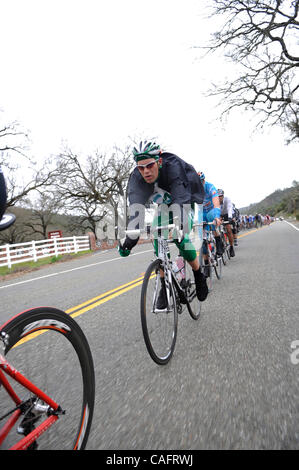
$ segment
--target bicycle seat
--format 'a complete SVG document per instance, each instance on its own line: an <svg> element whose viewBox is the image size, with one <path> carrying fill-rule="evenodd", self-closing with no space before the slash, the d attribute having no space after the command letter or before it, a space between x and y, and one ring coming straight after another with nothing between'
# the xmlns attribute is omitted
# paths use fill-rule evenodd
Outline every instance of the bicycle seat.
<svg viewBox="0 0 299 470"><path fill-rule="evenodd" d="M15 222L16 218L16 217L14 214L10 213L5 213L0 221L0 231L4 230L8 228Z"/></svg>

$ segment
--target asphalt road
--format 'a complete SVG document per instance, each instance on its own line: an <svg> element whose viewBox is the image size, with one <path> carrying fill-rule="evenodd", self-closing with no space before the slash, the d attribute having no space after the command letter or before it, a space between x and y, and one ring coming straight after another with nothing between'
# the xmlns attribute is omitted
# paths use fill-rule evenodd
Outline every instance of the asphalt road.
<svg viewBox="0 0 299 470"><path fill-rule="evenodd" d="M64 310L73 309L79 313L76 318L88 338L94 359L96 372L96 403L93 424L88 444L88 449L161 449L299 449L299 366L291 361L291 343L299 339L299 231L285 222L278 221L268 227L241 233L235 256L223 270L223 279L215 282L213 291L203 304L201 319L196 322L186 313L180 316L177 343L173 358L167 366L158 366L150 358L145 347L141 330L139 308L141 286L138 281L98 299L100 295L139 279L153 256L151 245L139 245L128 258L120 258L115 250L56 265L0 283L2 304L0 324L13 315L32 306L51 305ZM77 307L86 301L86 305Z"/></svg>

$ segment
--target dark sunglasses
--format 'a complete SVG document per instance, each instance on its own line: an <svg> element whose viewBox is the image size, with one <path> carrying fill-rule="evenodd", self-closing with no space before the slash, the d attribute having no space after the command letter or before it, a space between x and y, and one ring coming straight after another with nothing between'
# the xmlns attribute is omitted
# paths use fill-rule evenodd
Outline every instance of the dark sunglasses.
<svg viewBox="0 0 299 470"><path fill-rule="evenodd" d="M144 168L151 169L152 169L157 162L155 160L154 162L150 162L146 164L138 164L137 167L138 168L140 172L142 172L146 169Z"/></svg>

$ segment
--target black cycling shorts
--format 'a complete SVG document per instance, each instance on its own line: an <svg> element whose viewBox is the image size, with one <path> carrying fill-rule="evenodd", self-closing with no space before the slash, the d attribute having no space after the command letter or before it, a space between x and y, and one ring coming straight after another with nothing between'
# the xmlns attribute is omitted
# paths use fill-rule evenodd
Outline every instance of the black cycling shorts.
<svg viewBox="0 0 299 470"><path fill-rule="evenodd" d="M230 222L230 226L231 224L234 229L236 225L235 221L228 217L228 214L225 214L220 216L222 217L224 221L229 222Z"/></svg>

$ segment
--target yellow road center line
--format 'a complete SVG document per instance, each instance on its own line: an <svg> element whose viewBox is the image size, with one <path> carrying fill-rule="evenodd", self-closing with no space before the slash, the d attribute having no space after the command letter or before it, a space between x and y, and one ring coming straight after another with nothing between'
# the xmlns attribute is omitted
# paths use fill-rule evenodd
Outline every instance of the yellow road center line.
<svg viewBox="0 0 299 470"><path fill-rule="evenodd" d="M93 298L86 301L81 304L66 310L66 313L70 314L79 308L79 310L69 316L74 318L98 306L115 298L142 284L144 275L142 276L136 279L104 293L98 296ZM48 330L43 330L31 334L20 340L14 347L19 346L33 339L46 332ZM86 306L85 308L80 308Z"/></svg>
<svg viewBox="0 0 299 470"><path fill-rule="evenodd" d="M88 311L125 293L142 284L144 276L143 273L141 276L127 283L105 292L99 295L65 311L73 318L79 316ZM34 333L19 341L16 346L18 346L44 333L44 331L40 331ZM238 236L238 238L241 238L256 232L261 229L255 229L243 234ZM152 274L151 278L154 277Z"/></svg>
<svg viewBox="0 0 299 470"><path fill-rule="evenodd" d="M142 275L134 280L105 292L78 305L71 308L65 311L73 318L75 318L92 309L113 299L135 288L142 284L144 276L144 272ZM40 331L31 334L19 341L16 346L18 346L44 333L44 331ZM238 238L241 238L256 232L261 229L255 229L243 234L238 236ZM150 277L153 278L154 274Z"/></svg>
<svg viewBox="0 0 299 470"><path fill-rule="evenodd" d="M109 295L115 292L123 289L133 284L132 288L133 287L134 287L136 282L140 280L143 280L143 276L140 277L127 283L122 285L103 293L96 297L90 299L82 303L67 310L66 313L70 313L87 305L95 302L100 299Z"/></svg>

